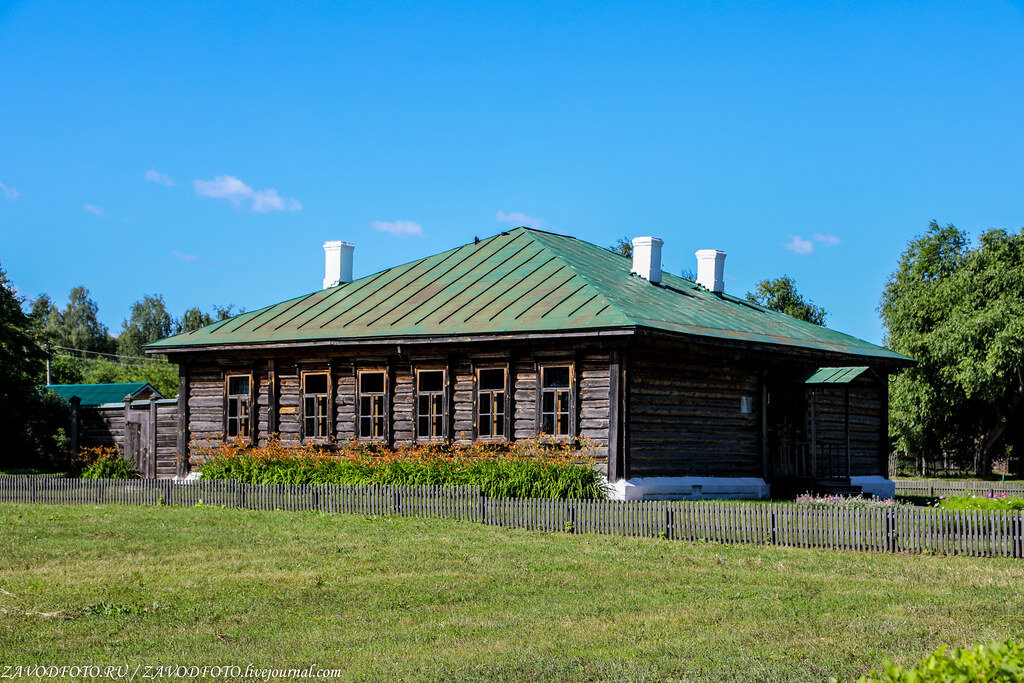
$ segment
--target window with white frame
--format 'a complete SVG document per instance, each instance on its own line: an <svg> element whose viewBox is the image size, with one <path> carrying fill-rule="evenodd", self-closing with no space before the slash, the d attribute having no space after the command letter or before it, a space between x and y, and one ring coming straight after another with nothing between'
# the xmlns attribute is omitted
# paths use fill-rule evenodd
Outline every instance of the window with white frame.
<svg viewBox="0 0 1024 683"><path fill-rule="evenodd" d="M386 408L386 394L387 384L386 373L382 370L368 370L358 372L358 403L359 413L358 438L366 440L383 440L386 436L387 421Z"/></svg>
<svg viewBox="0 0 1024 683"><path fill-rule="evenodd" d="M418 439L437 439L444 438L445 404L444 390L445 386L445 371L420 369L416 373L416 435Z"/></svg>
<svg viewBox="0 0 1024 683"><path fill-rule="evenodd" d="M248 438L251 434L251 388L252 380L250 375L228 375L225 379L225 433L228 438Z"/></svg>
<svg viewBox="0 0 1024 683"><path fill-rule="evenodd" d="M330 436L330 388L329 374L325 372L305 372L302 376L303 408L303 438L325 439Z"/></svg>
<svg viewBox="0 0 1024 683"><path fill-rule="evenodd" d="M540 367L540 433L556 436L571 436L574 428L573 409L573 367L569 365L546 365Z"/></svg>
<svg viewBox="0 0 1024 683"><path fill-rule="evenodd" d="M477 437L483 439L501 438L506 436L506 402L507 368L480 368L477 374Z"/></svg>

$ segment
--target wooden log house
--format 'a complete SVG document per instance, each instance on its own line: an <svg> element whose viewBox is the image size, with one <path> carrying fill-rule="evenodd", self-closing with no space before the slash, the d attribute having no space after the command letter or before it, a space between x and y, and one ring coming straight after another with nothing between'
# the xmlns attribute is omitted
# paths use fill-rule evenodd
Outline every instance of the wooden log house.
<svg viewBox="0 0 1024 683"><path fill-rule="evenodd" d="M339 243L326 243L328 271L324 289L154 343L146 350L167 355L180 366L178 451L181 477L188 473L190 442L240 437L263 444L272 434L287 442L359 439L393 445L441 439L468 440L520 439L541 433L563 438L587 436L600 446L599 461L615 497L759 497L818 486L892 496L887 474L887 390L889 373L914 361L879 346L766 309L723 292L723 252L699 251L697 283L660 271L661 239L636 238L632 260L580 239L520 228L351 281L351 247L338 260Z"/></svg>

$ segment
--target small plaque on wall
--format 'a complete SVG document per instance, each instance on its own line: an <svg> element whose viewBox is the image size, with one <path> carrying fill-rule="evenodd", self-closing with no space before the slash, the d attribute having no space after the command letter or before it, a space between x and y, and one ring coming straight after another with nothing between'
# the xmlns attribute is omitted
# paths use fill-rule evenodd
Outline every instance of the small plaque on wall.
<svg viewBox="0 0 1024 683"><path fill-rule="evenodd" d="M292 406L282 407L279 410L279 414L283 415L288 414L296 414L296 407Z"/></svg>

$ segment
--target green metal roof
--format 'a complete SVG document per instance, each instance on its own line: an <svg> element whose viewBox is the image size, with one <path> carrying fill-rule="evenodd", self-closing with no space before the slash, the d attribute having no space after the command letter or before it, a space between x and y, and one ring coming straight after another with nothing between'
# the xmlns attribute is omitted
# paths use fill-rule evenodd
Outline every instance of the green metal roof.
<svg viewBox="0 0 1024 683"><path fill-rule="evenodd" d="M248 312L189 333L166 338L147 346L152 351L221 345L250 345L325 340L352 340L558 332L646 328L698 336L785 345L896 360L909 359L874 344L764 308L727 294L716 295L688 280L666 273L659 285L630 274L632 260L582 240L526 228L517 229L258 310Z"/></svg>
<svg viewBox="0 0 1024 683"><path fill-rule="evenodd" d="M822 367L817 369L810 374L796 380L797 383L808 384L846 384L856 379L870 368L864 366L856 367Z"/></svg>
<svg viewBox="0 0 1024 683"><path fill-rule="evenodd" d="M127 395L134 397L147 388L153 392L156 397L163 397L151 386L145 382L127 383L76 384L58 385L47 385L47 389L55 392L68 401L74 396L79 396L82 406L93 406L108 403L122 403Z"/></svg>

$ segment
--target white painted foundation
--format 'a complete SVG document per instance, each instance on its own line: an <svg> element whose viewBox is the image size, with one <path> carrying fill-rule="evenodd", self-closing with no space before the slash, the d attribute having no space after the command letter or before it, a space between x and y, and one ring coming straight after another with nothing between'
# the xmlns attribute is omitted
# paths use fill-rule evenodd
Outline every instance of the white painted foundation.
<svg viewBox="0 0 1024 683"><path fill-rule="evenodd" d="M891 480L879 475L871 476L855 476L851 477L851 485L861 487L864 494L870 493L874 498L889 499L894 498L895 494L895 483Z"/></svg>
<svg viewBox="0 0 1024 683"><path fill-rule="evenodd" d="M608 498L614 500L687 499L693 500L708 499L752 499L767 498L769 494L769 486L763 479L754 477L705 477L687 476L685 477L642 477L608 483Z"/></svg>

